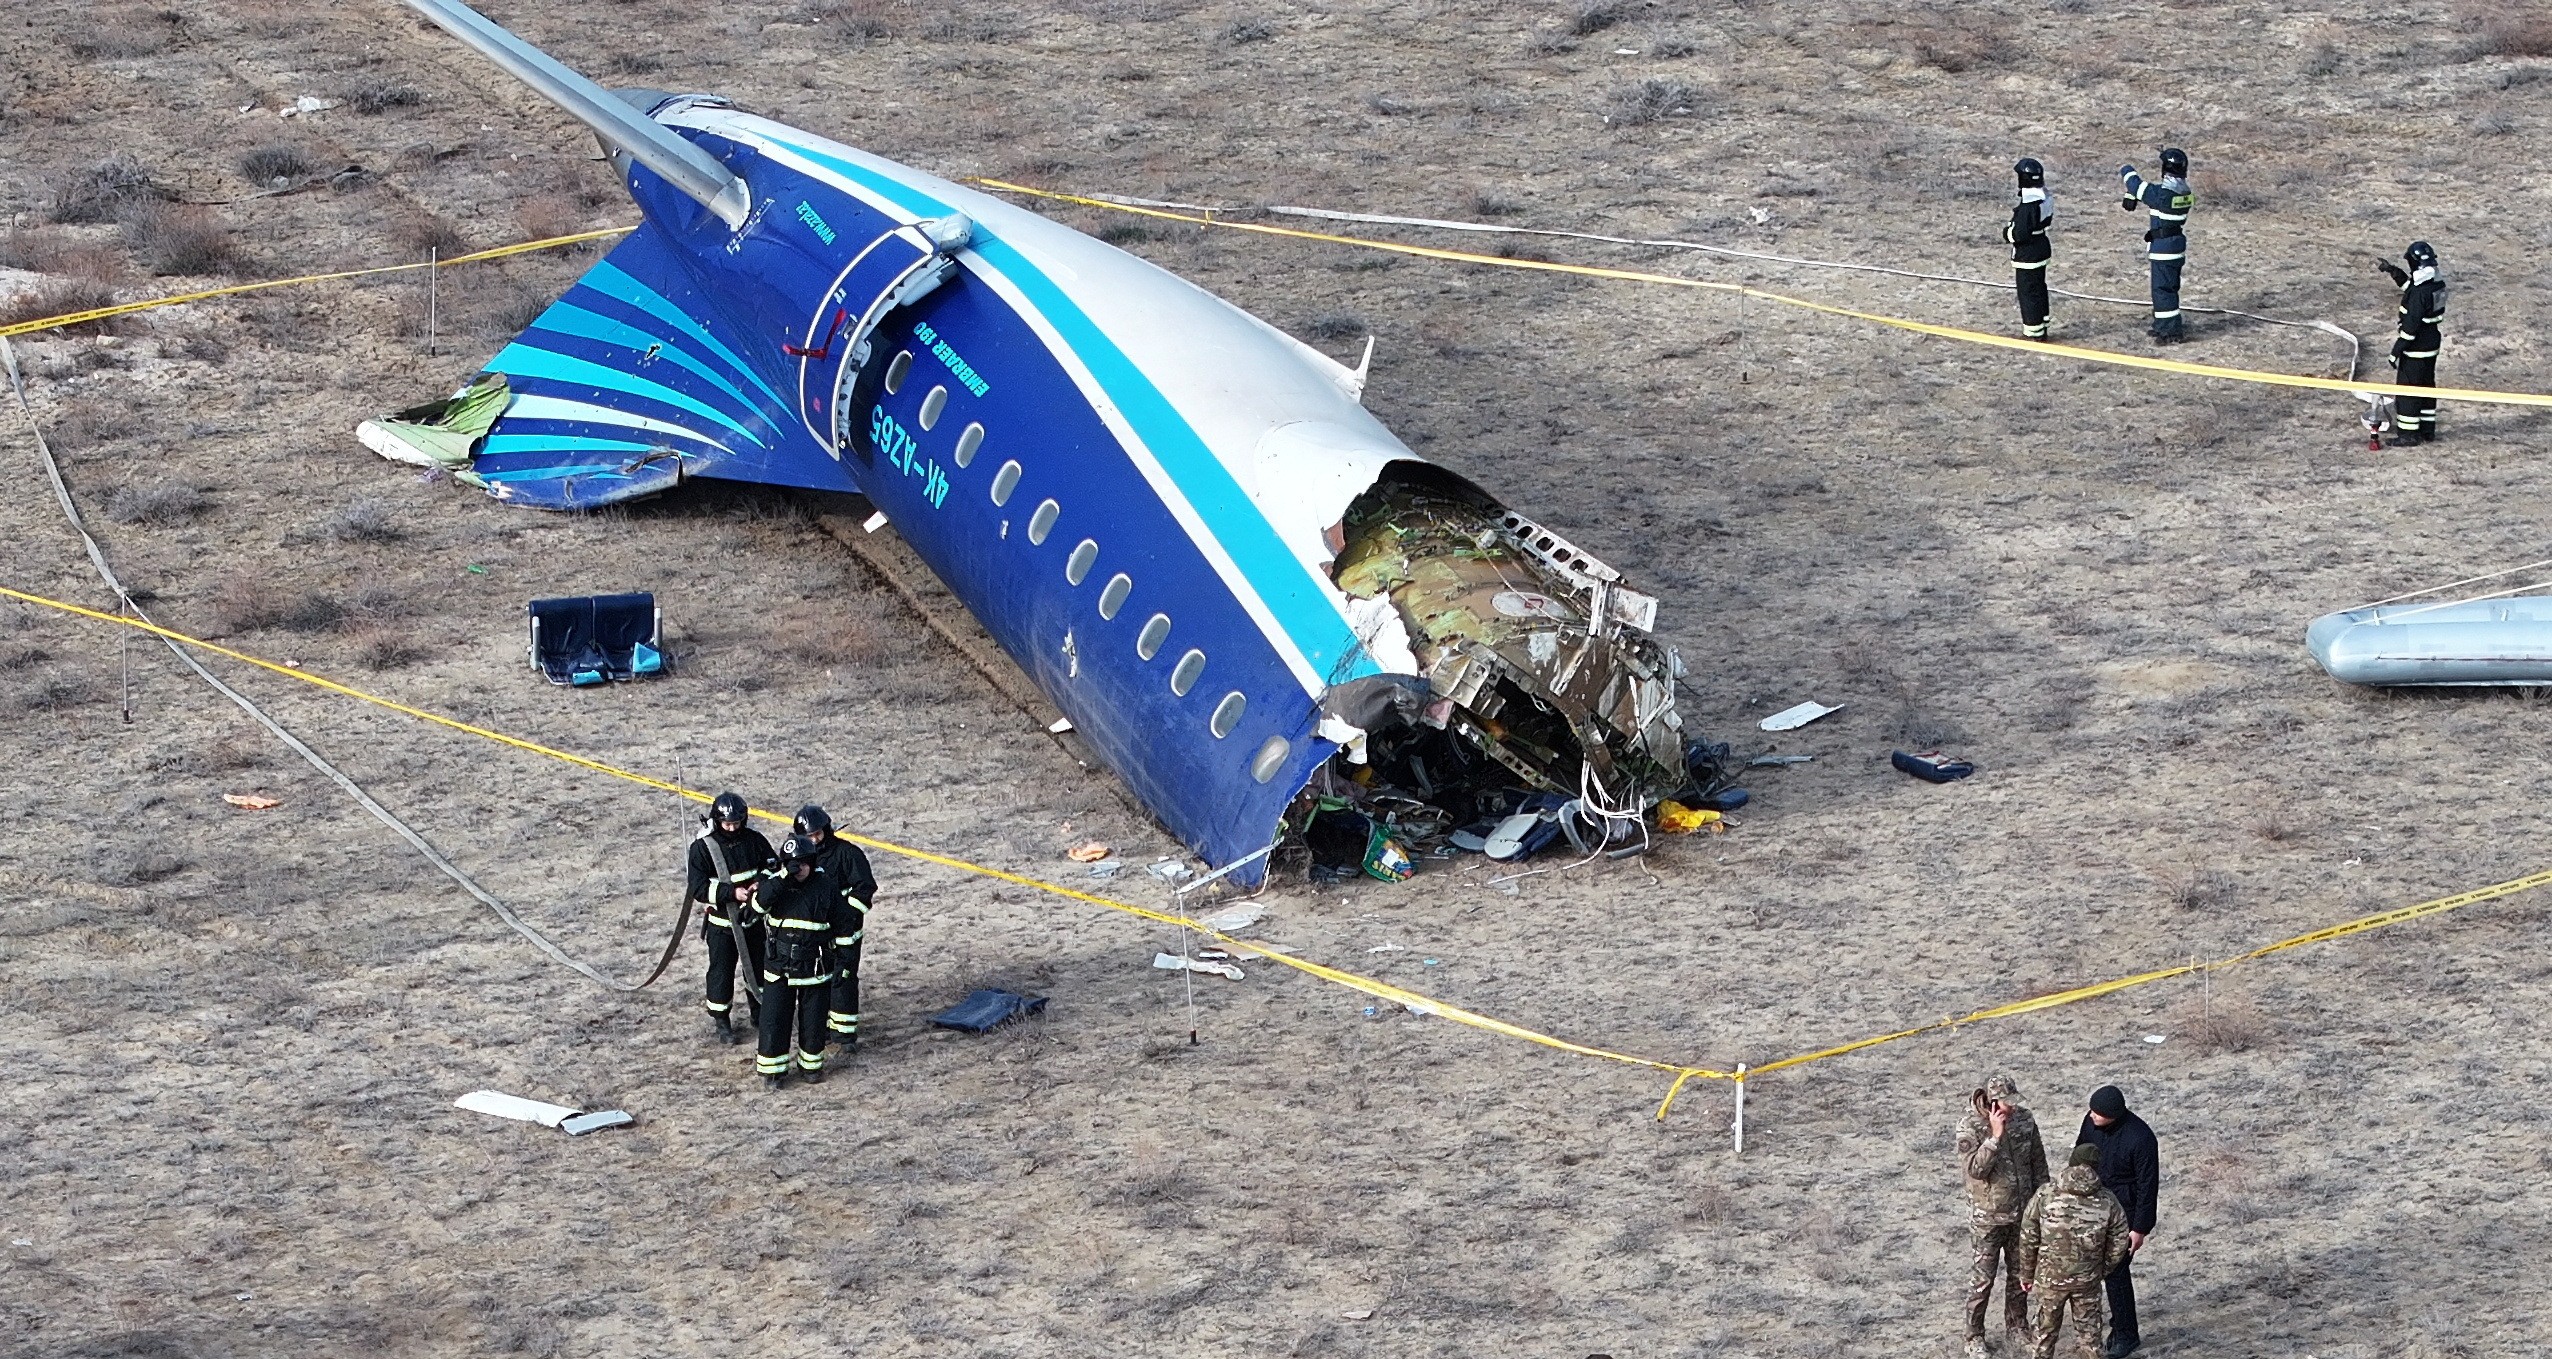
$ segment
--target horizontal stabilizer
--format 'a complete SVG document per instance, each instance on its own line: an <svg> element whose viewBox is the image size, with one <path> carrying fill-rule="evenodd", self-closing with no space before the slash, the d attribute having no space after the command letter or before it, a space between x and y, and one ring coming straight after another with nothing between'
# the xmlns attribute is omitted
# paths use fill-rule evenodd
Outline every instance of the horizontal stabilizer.
<svg viewBox="0 0 2552 1359"><path fill-rule="evenodd" d="M725 325L651 227L628 237L488 363L488 372L503 376L514 398L475 450L471 471L498 497L537 508L584 509L663 491L691 476L716 474L751 480L773 462L796 419L771 376L761 373L719 333Z"/></svg>

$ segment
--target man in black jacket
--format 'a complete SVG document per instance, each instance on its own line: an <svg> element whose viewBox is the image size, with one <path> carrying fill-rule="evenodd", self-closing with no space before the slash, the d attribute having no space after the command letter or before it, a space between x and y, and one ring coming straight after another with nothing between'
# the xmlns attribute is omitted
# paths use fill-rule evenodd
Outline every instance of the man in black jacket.
<svg viewBox="0 0 2552 1359"><path fill-rule="evenodd" d="M2401 385L2435 387L2446 296L2435 250L2425 241L2413 241L2404 253L2406 269L2378 260L2376 266L2401 288L2396 339L2389 352ZM2395 405L2396 446L2426 443L2437 435L2434 397L2397 397Z"/></svg>
<svg viewBox="0 0 2552 1359"><path fill-rule="evenodd" d="M860 1017L859 970L867 914L879 886L863 851L836 835L829 814L820 805L808 804L797 811L792 830L818 847L817 867L841 894L844 931L834 939L835 976L832 985L826 1026L845 1053L856 1047Z"/></svg>
<svg viewBox="0 0 2552 1359"><path fill-rule="evenodd" d="M2096 1170L2102 1185L2115 1195L2125 1211L2129 1233L2129 1255L2105 1278L2111 1332L2104 1352L2108 1359L2121 1359L2141 1346L2131 1272L2133 1259L2155 1227L2159 1181L2158 1143L2148 1124L2128 1109L2122 1092L2112 1084L2092 1093L2076 1144L2096 1147L2101 1155Z"/></svg>
<svg viewBox="0 0 2552 1359"><path fill-rule="evenodd" d="M739 794L724 791L715 798L703 828L690 845L687 862L689 900L702 912L708 957L704 1004L720 1036L729 1044L740 1040L730 1021L735 975L740 960L750 970L748 980L762 969L763 927L753 905L758 885L774 871L778 862L768 841L749 825L749 807Z"/></svg>
<svg viewBox="0 0 2552 1359"><path fill-rule="evenodd" d="M2040 340L2048 338L2050 312L2047 273L2052 251L2049 236L2055 212L2046 190L2043 164L2034 158L2023 158L2013 166L2017 185L2012 217L2003 230L2003 240L2011 246L2015 283L2024 336Z"/></svg>

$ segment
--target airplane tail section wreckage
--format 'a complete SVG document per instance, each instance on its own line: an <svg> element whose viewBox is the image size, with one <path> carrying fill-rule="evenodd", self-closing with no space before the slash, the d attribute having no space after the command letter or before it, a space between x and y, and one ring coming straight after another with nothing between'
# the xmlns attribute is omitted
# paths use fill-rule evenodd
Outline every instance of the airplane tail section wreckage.
<svg viewBox="0 0 2552 1359"><path fill-rule="evenodd" d="M1644 811L1692 782L1675 695L1681 660L1651 637L1658 602L1561 537L1409 450L1360 405L1365 376L1148 262L1017 206L697 94L602 90L455 0L406 1L594 129L645 220L450 400L364 425L363 442L388 456L431 464L527 508L585 510L706 477L866 495L1174 835L1243 884L1261 878L1268 846L1330 797L1439 829L1532 808L1560 810L1574 838L1593 847L1641 838Z"/></svg>

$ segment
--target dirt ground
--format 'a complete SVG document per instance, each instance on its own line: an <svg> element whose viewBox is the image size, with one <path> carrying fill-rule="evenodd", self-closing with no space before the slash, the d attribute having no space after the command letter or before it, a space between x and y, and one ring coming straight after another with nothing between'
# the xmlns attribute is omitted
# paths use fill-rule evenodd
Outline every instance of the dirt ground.
<svg viewBox="0 0 2552 1359"><path fill-rule="evenodd" d="M1966 1090L2008 1070L2062 1147L2086 1090L2117 1081L2163 1141L2161 1226L2138 1269L2154 1356L2541 1355L2552 1332L2552 1143L2542 1133L2550 894L2527 895L2218 975L1799 1068L1752 1087L1743 1157L1730 1152L1728 1086L1696 1085L1660 1125L1661 1079L1397 1012L1274 967L1195 989L1145 965L1167 932L1099 909L889 858L868 954L868 1042L823 1087L768 1096L698 1015L696 941L657 989L613 997L544 960L161 651L95 625L0 605L0 1010L1 1346L17 1354L1948 1355L1957 1353L1966 1226L1948 1143ZM2440 445L2368 452L2348 398L2192 381L1985 351L1703 295L1403 259L1075 217L1342 356L1380 337L1369 403L1397 432L1662 592L1661 630L1694 664L1687 719L1753 752L1762 714L1812 696L1846 711L1777 743L1816 762L1760 774L1732 833L1499 888L1458 862L1399 886L1272 887L1266 938L1521 1024L1668 1059L1732 1066L2257 942L2539 869L2552 744L2542 703L2502 693L2392 696L2332 685L2300 644L2319 612L2544 556L2543 413L2449 405ZM2552 15L2539 7L2036 4L952 4L517 0L491 12L606 80L699 89L934 170L1232 205L1283 203L1687 237L1788 253L1992 275L2012 157L2042 156L2061 207L2058 284L2133 295L2139 221L2114 209L2113 166L2181 143L2197 162L2190 301L2342 323L2384 346L2394 296L2367 261L2429 238L2451 278L2447 382L2551 389ZM516 511L364 453L351 424L450 387L591 260L557 255L445 274L431 305L413 281L279 291L17 345L37 411L116 566L162 620L414 703L781 809L814 797L860 831L1074 882L1067 844L1100 837L1137 865L1176 848L989 687L793 500L712 486L581 520ZM0 58L0 291L58 302L421 257L632 217L581 133L385 0L131 7L28 0ZM571 950L627 976L653 957L675 896L688 805L244 671L232 678ZM667 682L579 693L537 683L519 649L527 597L636 587L664 601L681 673ZM1955 286L1544 241L1547 256L1732 278L1904 315L2007 330L2008 296ZM10 413L0 583L104 603ZM2202 316L2188 358L2337 372L2329 337ZM637 1112L635 1129L576 1141L450 1107L473 1088ZM1051 996L1044 1019L981 1039L931 1031L924 1016L983 984ZM94 212L59 196L119 152L185 203ZM2069 304L2060 339L2141 349L2134 309ZM1964 751L1982 773L1937 789L1888 770L1892 746ZM255 170L345 179L267 198L242 157L276 146Z"/></svg>

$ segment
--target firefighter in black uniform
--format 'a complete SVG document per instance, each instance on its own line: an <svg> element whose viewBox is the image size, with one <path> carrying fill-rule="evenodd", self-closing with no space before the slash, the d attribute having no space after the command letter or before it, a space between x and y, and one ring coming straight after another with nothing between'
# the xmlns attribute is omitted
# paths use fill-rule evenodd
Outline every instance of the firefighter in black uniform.
<svg viewBox="0 0 2552 1359"><path fill-rule="evenodd" d="M763 965L763 930L753 903L758 886L778 863L767 840L749 825L745 799L732 791L717 795L701 833L692 841L688 855L688 898L703 914L708 960L704 1004L719 1033L729 1044L741 1040L730 1021L740 941L743 961L757 977Z"/></svg>
<svg viewBox="0 0 2552 1359"><path fill-rule="evenodd" d="M2185 336L2180 301L2181 275L2187 251L2185 226L2194 199L2187 180L2188 155L2177 147L2160 151L2161 181L2152 184L2141 179L2131 164L2120 167L2124 189L2120 207L2130 212L2142 206L2150 215L2146 237L2151 282L2152 338L2159 344L2179 343Z"/></svg>
<svg viewBox="0 0 2552 1359"><path fill-rule="evenodd" d="M2011 246L2014 277L2024 336L2042 340L2048 337L2050 310L2047 274L2051 253L2050 231L2054 220L2053 204L2045 189L2044 168L2036 158L2023 158L2014 164L2017 196L2010 221L2003 230L2003 239Z"/></svg>
<svg viewBox="0 0 2552 1359"><path fill-rule="evenodd" d="M833 976L834 939L848 931L842 893L817 866L821 848L806 836L790 835L781 845L782 872L762 886L758 904L767 929L757 1067L769 1088L780 1088L792 1067L791 1040L796 1042L795 1066L805 1082L821 1083L827 1037L825 1009Z"/></svg>
<svg viewBox="0 0 2552 1359"><path fill-rule="evenodd" d="M2401 288L2396 339L2389 354L2400 385L2435 387L2436 366L2441 347L2446 291L2434 249L2425 241L2413 241L2404 252L2405 269L2380 260L2376 266ZM2396 446L2425 443L2438 436L2435 398L2401 396L2395 402Z"/></svg>
<svg viewBox="0 0 2552 1359"><path fill-rule="evenodd" d="M856 1046L860 1018L859 969L867 915L878 887L864 852L834 834L830 816L821 806L809 804L798 810L792 827L796 835L810 839L818 848L817 865L841 895L846 932L834 939L835 978L832 984L826 1026L845 1054Z"/></svg>

